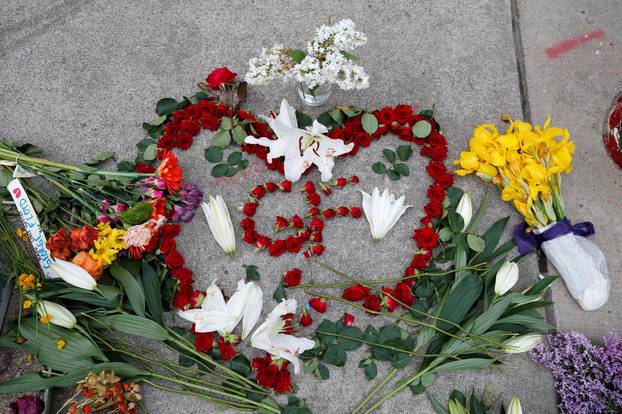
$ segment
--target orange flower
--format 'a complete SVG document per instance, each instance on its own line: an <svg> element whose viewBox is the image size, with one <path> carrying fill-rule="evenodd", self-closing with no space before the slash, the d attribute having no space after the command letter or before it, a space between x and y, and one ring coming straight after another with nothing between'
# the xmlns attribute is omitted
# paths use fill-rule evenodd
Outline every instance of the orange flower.
<svg viewBox="0 0 622 414"><path fill-rule="evenodd" d="M183 180L183 169L179 165L177 157L170 151L166 151L162 156L162 160L156 172L158 177L164 180L166 183L167 190L171 193L176 193L180 188L180 184Z"/></svg>
<svg viewBox="0 0 622 414"><path fill-rule="evenodd" d="M93 259L89 253L85 251L81 251L73 258L72 262L77 265L81 267L89 273L95 280L99 280L103 273L102 267L97 260Z"/></svg>

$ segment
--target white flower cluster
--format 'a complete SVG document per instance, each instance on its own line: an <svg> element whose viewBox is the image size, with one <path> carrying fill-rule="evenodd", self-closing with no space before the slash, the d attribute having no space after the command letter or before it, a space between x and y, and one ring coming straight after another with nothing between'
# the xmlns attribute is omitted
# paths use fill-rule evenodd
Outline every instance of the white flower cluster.
<svg viewBox="0 0 622 414"><path fill-rule="evenodd" d="M288 80L293 78L298 82L305 83L310 90L325 84L336 84L343 90L367 88L369 84L367 76L362 66L354 64L355 57L351 51L367 42L367 37L361 32L354 30L355 24L349 19L344 19L333 25L324 25L316 29L315 37L307 43L307 53L299 64L292 57L292 49L285 48L281 45L276 45L269 49L263 49L260 57L250 59L246 81L250 84L264 84L276 79Z"/></svg>

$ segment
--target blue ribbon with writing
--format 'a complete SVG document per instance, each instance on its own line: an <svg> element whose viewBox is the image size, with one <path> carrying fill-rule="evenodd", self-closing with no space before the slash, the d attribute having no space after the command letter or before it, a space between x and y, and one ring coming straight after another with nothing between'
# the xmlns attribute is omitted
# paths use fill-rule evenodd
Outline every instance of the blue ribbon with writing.
<svg viewBox="0 0 622 414"><path fill-rule="evenodd" d="M595 234L595 229L593 224L589 221L585 222L577 223L573 225L568 219L564 218L556 223L545 231L539 234L535 234L530 230L525 222L519 223L515 228L513 234L513 239L516 244L520 254L524 255L535 251L542 243L571 233L582 237L587 237Z"/></svg>

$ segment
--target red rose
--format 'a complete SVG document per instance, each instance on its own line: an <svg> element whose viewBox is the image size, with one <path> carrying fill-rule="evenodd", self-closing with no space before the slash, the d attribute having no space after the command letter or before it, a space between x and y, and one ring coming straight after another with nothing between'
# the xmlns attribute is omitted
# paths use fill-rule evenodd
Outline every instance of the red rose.
<svg viewBox="0 0 622 414"><path fill-rule="evenodd" d="M447 142L444 136L442 135L437 131L432 131L426 140L429 145L434 146L446 146Z"/></svg>
<svg viewBox="0 0 622 414"><path fill-rule="evenodd" d="M412 106L404 104L398 104L394 110L395 118L399 124L404 124L408 123L411 119L413 114L413 110Z"/></svg>
<svg viewBox="0 0 622 414"><path fill-rule="evenodd" d="M236 351L235 347L231 344L225 341L223 337L219 337L217 344L219 349L221 358L226 361L229 361L234 358L237 352Z"/></svg>
<svg viewBox="0 0 622 414"><path fill-rule="evenodd" d="M178 291L175 295L173 302L174 307L178 309L184 309L188 306L190 305L190 293L181 291Z"/></svg>
<svg viewBox="0 0 622 414"><path fill-rule="evenodd" d="M281 256L286 250L287 246L286 245L286 241L278 239L280 240L275 240L268 248L268 249L270 256L277 257Z"/></svg>
<svg viewBox="0 0 622 414"><path fill-rule="evenodd" d="M70 231L71 245L71 249L76 252L88 250L92 248L99 235L99 231L95 228L85 224L82 228L75 228Z"/></svg>
<svg viewBox="0 0 622 414"><path fill-rule="evenodd" d="M332 194L333 190L328 186L323 186L322 185L321 190L324 194L328 196Z"/></svg>
<svg viewBox="0 0 622 414"><path fill-rule="evenodd" d="M299 231L297 235L298 238L303 242L309 240L310 236L310 235L308 232L304 231Z"/></svg>
<svg viewBox="0 0 622 414"><path fill-rule="evenodd" d="M298 268L292 268L285 273L283 279L283 284L288 287L292 287L297 286L300 284L302 275L302 271Z"/></svg>
<svg viewBox="0 0 622 414"><path fill-rule="evenodd" d="M436 179L440 177L446 173L446 168L441 162L435 161L431 161L426 168L427 172L432 178Z"/></svg>
<svg viewBox="0 0 622 414"><path fill-rule="evenodd" d="M367 147L371 144L372 138L370 134L364 131L362 131L356 134L356 141L358 142L360 146L365 147Z"/></svg>
<svg viewBox="0 0 622 414"><path fill-rule="evenodd" d="M421 270L426 268L428 264L429 260L429 256L424 254L415 254L411 262L411 267Z"/></svg>
<svg viewBox="0 0 622 414"><path fill-rule="evenodd" d="M266 193L266 190L264 186L262 185L258 185L252 189L251 194L251 195L257 199L261 199Z"/></svg>
<svg viewBox="0 0 622 414"><path fill-rule="evenodd" d="M180 233L180 226L177 224L166 224L160 227L160 233L163 238L173 238L177 237Z"/></svg>
<svg viewBox="0 0 622 414"><path fill-rule="evenodd" d="M276 393L280 394L285 393L291 393L293 390L291 382L291 375L287 369L283 369L279 371L279 372L276 384L274 385L274 389Z"/></svg>
<svg viewBox="0 0 622 414"><path fill-rule="evenodd" d="M385 107L380 110L377 115L379 123L382 124L388 124L392 123L395 119L395 114L393 108L389 107Z"/></svg>
<svg viewBox="0 0 622 414"><path fill-rule="evenodd" d="M322 255L325 249L323 245L321 244L315 244L311 246L311 252L315 255Z"/></svg>
<svg viewBox="0 0 622 414"><path fill-rule="evenodd" d="M424 227L415 230L414 237L413 237L417 243L418 246L423 249L432 249L437 246L438 240L438 235L435 231L428 227Z"/></svg>
<svg viewBox="0 0 622 414"><path fill-rule="evenodd" d="M396 285L395 290L395 297L402 303L411 306L414 302L414 298L411 291L409 285L403 282L401 282Z"/></svg>
<svg viewBox="0 0 622 414"><path fill-rule="evenodd" d="M192 281L193 277L193 272L189 269L185 267L180 267L173 269L171 272L173 277L178 280L181 284L187 284Z"/></svg>
<svg viewBox="0 0 622 414"><path fill-rule="evenodd" d="M272 388L275 386L277 379L277 373L273 372L266 368L257 371L256 377L258 384L265 388Z"/></svg>
<svg viewBox="0 0 622 414"><path fill-rule="evenodd" d="M336 181L335 185L337 188L341 188L345 186L346 185L348 181L347 179L343 177L339 177Z"/></svg>
<svg viewBox="0 0 622 414"><path fill-rule="evenodd" d="M268 247L271 243L271 239L268 237L257 233L256 238L255 245L258 249L262 249Z"/></svg>
<svg viewBox="0 0 622 414"><path fill-rule="evenodd" d="M437 218L441 216L442 214L443 209L440 201L432 200L425 205L424 210L426 214L427 215L433 218Z"/></svg>
<svg viewBox="0 0 622 414"><path fill-rule="evenodd" d="M297 237L293 236L289 236L286 240L286 247L288 252L293 253L298 253L300 250L302 246L302 241Z"/></svg>
<svg viewBox="0 0 622 414"><path fill-rule="evenodd" d="M369 289L362 285L359 284L348 287L342 293L342 298L352 302L357 302L364 299L369 293Z"/></svg>
<svg viewBox="0 0 622 414"><path fill-rule="evenodd" d="M277 216L275 220L275 222L274 227L275 231L281 231L289 227L289 221L285 218L281 216Z"/></svg>
<svg viewBox="0 0 622 414"><path fill-rule="evenodd" d="M172 149L175 144L175 138L172 136L167 134L163 134L165 135L162 135L158 142L158 148L169 150Z"/></svg>
<svg viewBox="0 0 622 414"><path fill-rule="evenodd" d="M307 193L312 193L316 192L316 189L314 183L311 181L306 181L304 185L304 191Z"/></svg>
<svg viewBox="0 0 622 414"><path fill-rule="evenodd" d="M155 168L152 166L144 162L137 162L135 166L135 171L139 173L151 173L155 172Z"/></svg>
<svg viewBox="0 0 622 414"><path fill-rule="evenodd" d="M413 141L413 136L410 128L406 127L400 129L398 134L399 138L399 139L404 141L409 142Z"/></svg>
<svg viewBox="0 0 622 414"><path fill-rule="evenodd" d="M213 332L207 333L195 333L195 349L200 352L207 353L211 350L213 344L214 336Z"/></svg>
<svg viewBox="0 0 622 414"><path fill-rule="evenodd" d="M71 257L72 253L70 249L70 245L71 241L67 235L67 228L61 228L55 233L50 237L46 243L46 247L50 250L52 257L56 259L67 260Z"/></svg>
<svg viewBox="0 0 622 414"><path fill-rule="evenodd" d="M243 237L243 241L247 242L245 243L254 244L257 240L257 232L254 229L245 231Z"/></svg>
<svg viewBox="0 0 622 414"><path fill-rule="evenodd" d="M454 182L454 177L451 173L447 173L442 175L435 180L437 184L446 189L452 186Z"/></svg>
<svg viewBox="0 0 622 414"><path fill-rule="evenodd" d="M349 178L349 182L353 184L358 184L360 181L358 176L354 175Z"/></svg>
<svg viewBox="0 0 622 414"><path fill-rule="evenodd" d="M251 218L247 217L243 219L242 219L240 223L243 230L247 231L250 230L254 230L255 228L255 221Z"/></svg>
<svg viewBox="0 0 622 414"><path fill-rule="evenodd" d="M206 113L201 116L200 121L201 127L208 130L212 131L216 131L220 126L220 119L212 114Z"/></svg>
<svg viewBox="0 0 622 414"><path fill-rule="evenodd" d="M312 193L308 193L307 196L307 200L309 203L310 204L314 206L318 206L320 204L321 200L321 198L318 193L314 192Z"/></svg>
<svg viewBox="0 0 622 414"><path fill-rule="evenodd" d="M433 148L432 146L431 156L432 160L437 161L443 161L446 157L448 152L446 147L442 146L434 146Z"/></svg>
<svg viewBox="0 0 622 414"><path fill-rule="evenodd" d="M383 287L382 290L383 294L382 296L383 298L383 302L389 312L394 312L398 305L397 301L394 298L396 297L396 293L393 289Z"/></svg>
<svg viewBox="0 0 622 414"><path fill-rule="evenodd" d="M281 190L282 191L287 193L291 192L292 182L288 180L283 180L280 184L279 186Z"/></svg>
<svg viewBox="0 0 622 414"><path fill-rule="evenodd" d="M373 294L368 294L370 295L367 295L364 301L363 306L368 310L370 314L375 315L374 311L375 312L379 312L381 308L380 307L380 301L377 295Z"/></svg>
<svg viewBox="0 0 622 414"><path fill-rule="evenodd" d="M176 147L182 150L186 150L190 147L193 142L193 136L187 133L184 132L179 134L178 135L176 139Z"/></svg>
<svg viewBox="0 0 622 414"><path fill-rule="evenodd" d="M297 215L293 215L295 216L291 217L289 222L292 228L296 229L300 229L304 227L304 223L302 219L302 218Z"/></svg>
<svg viewBox="0 0 622 414"><path fill-rule="evenodd" d="M348 215L349 213L349 208L345 206L338 206L336 210L336 214L343 217Z"/></svg>
<svg viewBox="0 0 622 414"><path fill-rule="evenodd" d="M214 90L218 90L221 86L221 85L233 82L237 76L237 74L231 71L226 67L222 67L213 70L207 77L206 80L208 87Z"/></svg>
<svg viewBox="0 0 622 414"><path fill-rule="evenodd" d="M356 318L352 315L348 313L344 313L343 320L342 318L342 322L346 327L350 326L354 323L355 319Z"/></svg>
<svg viewBox="0 0 622 414"><path fill-rule="evenodd" d="M168 254L174 250L176 250L176 241L173 239L163 239L160 244L160 251L164 254Z"/></svg>
<svg viewBox="0 0 622 414"><path fill-rule="evenodd" d="M362 210L358 207L352 207L350 210L350 216L356 219L362 217Z"/></svg>
<svg viewBox="0 0 622 414"><path fill-rule="evenodd" d="M310 235L310 240L315 243L321 243L323 240L323 236L321 232L315 232Z"/></svg>
<svg viewBox="0 0 622 414"><path fill-rule="evenodd" d="M184 265L185 261L182 255L176 250L175 250L166 255L165 258L165 262L167 266L171 269L175 269L180 267Z"/></svg>
<svg viewBox="0 0 622 414"><path fill-rule="evenodd" d="M309 225L309 229L316 231L322 231L324 227L324 222L321 218L317 217L314 217L311 221Z"/></svg>
<svg viewBox="0 0 622 414"><path fill-rule="evenodd" d="M444 189L439 185L434 185L430 187L429 187L427 191L427 194L430 199L434 201L441 202L445 199L446 195L446 193Z"/></svg>
<svg viewBox="0 0 622 414"><path fill-rule="evenodd" d="M275 183L271 182L267 182L266 184L265 182L265 188L271 193L272 193L278 189L278 187Z"/></svg>
<svg viewBox="0 0 622 414"><path fill-rule="evenodd" d="M300 317L300 325L304 327L310 326L311 325L313 321L311 316L308 312L304 311L303 312Z"/></svg>
<svg viewBox="0 0 622 414"><path fill-rule="evenodd" d="M242 212L246 215L250 217L252 217L256 212L258 205L255 201L250 203L246 203L243 205Z"/></svg>
<svg viewBox="0 0 622 414"><path fill-rule="evenodd" d="M320 210L318 208L314 207L313 207L308 210L308 215L310 216L314 216L320 213Z"/></svg>
<svg viewBox="0 0 622 414"><path fill-rule="evenodd" d="M335 210L330 208L328 209L327 209L322 212L322 216L328 219L334 217L336 214Z"/></svg>
<svg viewBox="0 0 622 414"><path fill-rule="evenodd" d="M328 302L325 301L319 297L315 297L315 298L310 299L308 303L310 307L317 311L317 312L322 313L326 312L328 306Z"/></svg>

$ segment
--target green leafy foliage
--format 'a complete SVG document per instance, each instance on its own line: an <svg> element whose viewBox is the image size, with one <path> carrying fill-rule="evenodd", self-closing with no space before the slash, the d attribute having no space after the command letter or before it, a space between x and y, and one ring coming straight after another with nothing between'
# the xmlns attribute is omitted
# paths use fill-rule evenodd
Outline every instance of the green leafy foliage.
<svg viewBox="0 0 622 414"><path fill-rule="evenodd" d="M257 266L253 265L243 265L244 269L245 267L246 277L247 281L259 281L261 277L260 276Z"/></svg>
<svg viewBox="0 0 622 414"><path fill-rule="evenodd" d="M408 165L400 161L407 161L413 153L413 151L410 145L400 145L395 151L388 148L383 149L383 155L392 167L388 167L382 162L378 162L372 165L372 170L377 174L385 174L393 181L399 180L402 177L410 176L410 171Z"/></svg>
<svg viewBox="0 0 622 414"><path fill-rule="evenodd" d="M143 289L136 277L120 264L119 259L118 261L113 262L109 269L111 274L119 283L123 291L127 297L132 308L137 315L141 316L145 316L145 297Z"/></svg>
<svg viewBox="0 0 622 414"><path fill-rule="evenodd" d="M239 151L234 151L229 154L226 161L215 165L211 171L211 175L216 178L221 177L231 177L248 167L249 163L248 159L243 159L243 154ZM219 162L223 160L223 153L218 153L218 149L211 149L219 147L210 147L209 149L211 158ZM208 154L206 149L206 159Z"/></svg>
<svg viewBox="0 0 622 414"><path fill-rule="evenodd" d="M412 132L415 137L420 138L426 138L430 134L432 130L432 126L429 122L425 120L421 120L416 123L415 124L412 128Z"/></svg>
<svg viewBox="0 0 622 414"><path fill-rule="evenodd" d="M141 224L145 222L149 218L153 211L153 207L148 201L142 201L135 204L125 211L117 214L118 217L120 218L124 225L129 226Z"/></svg>

